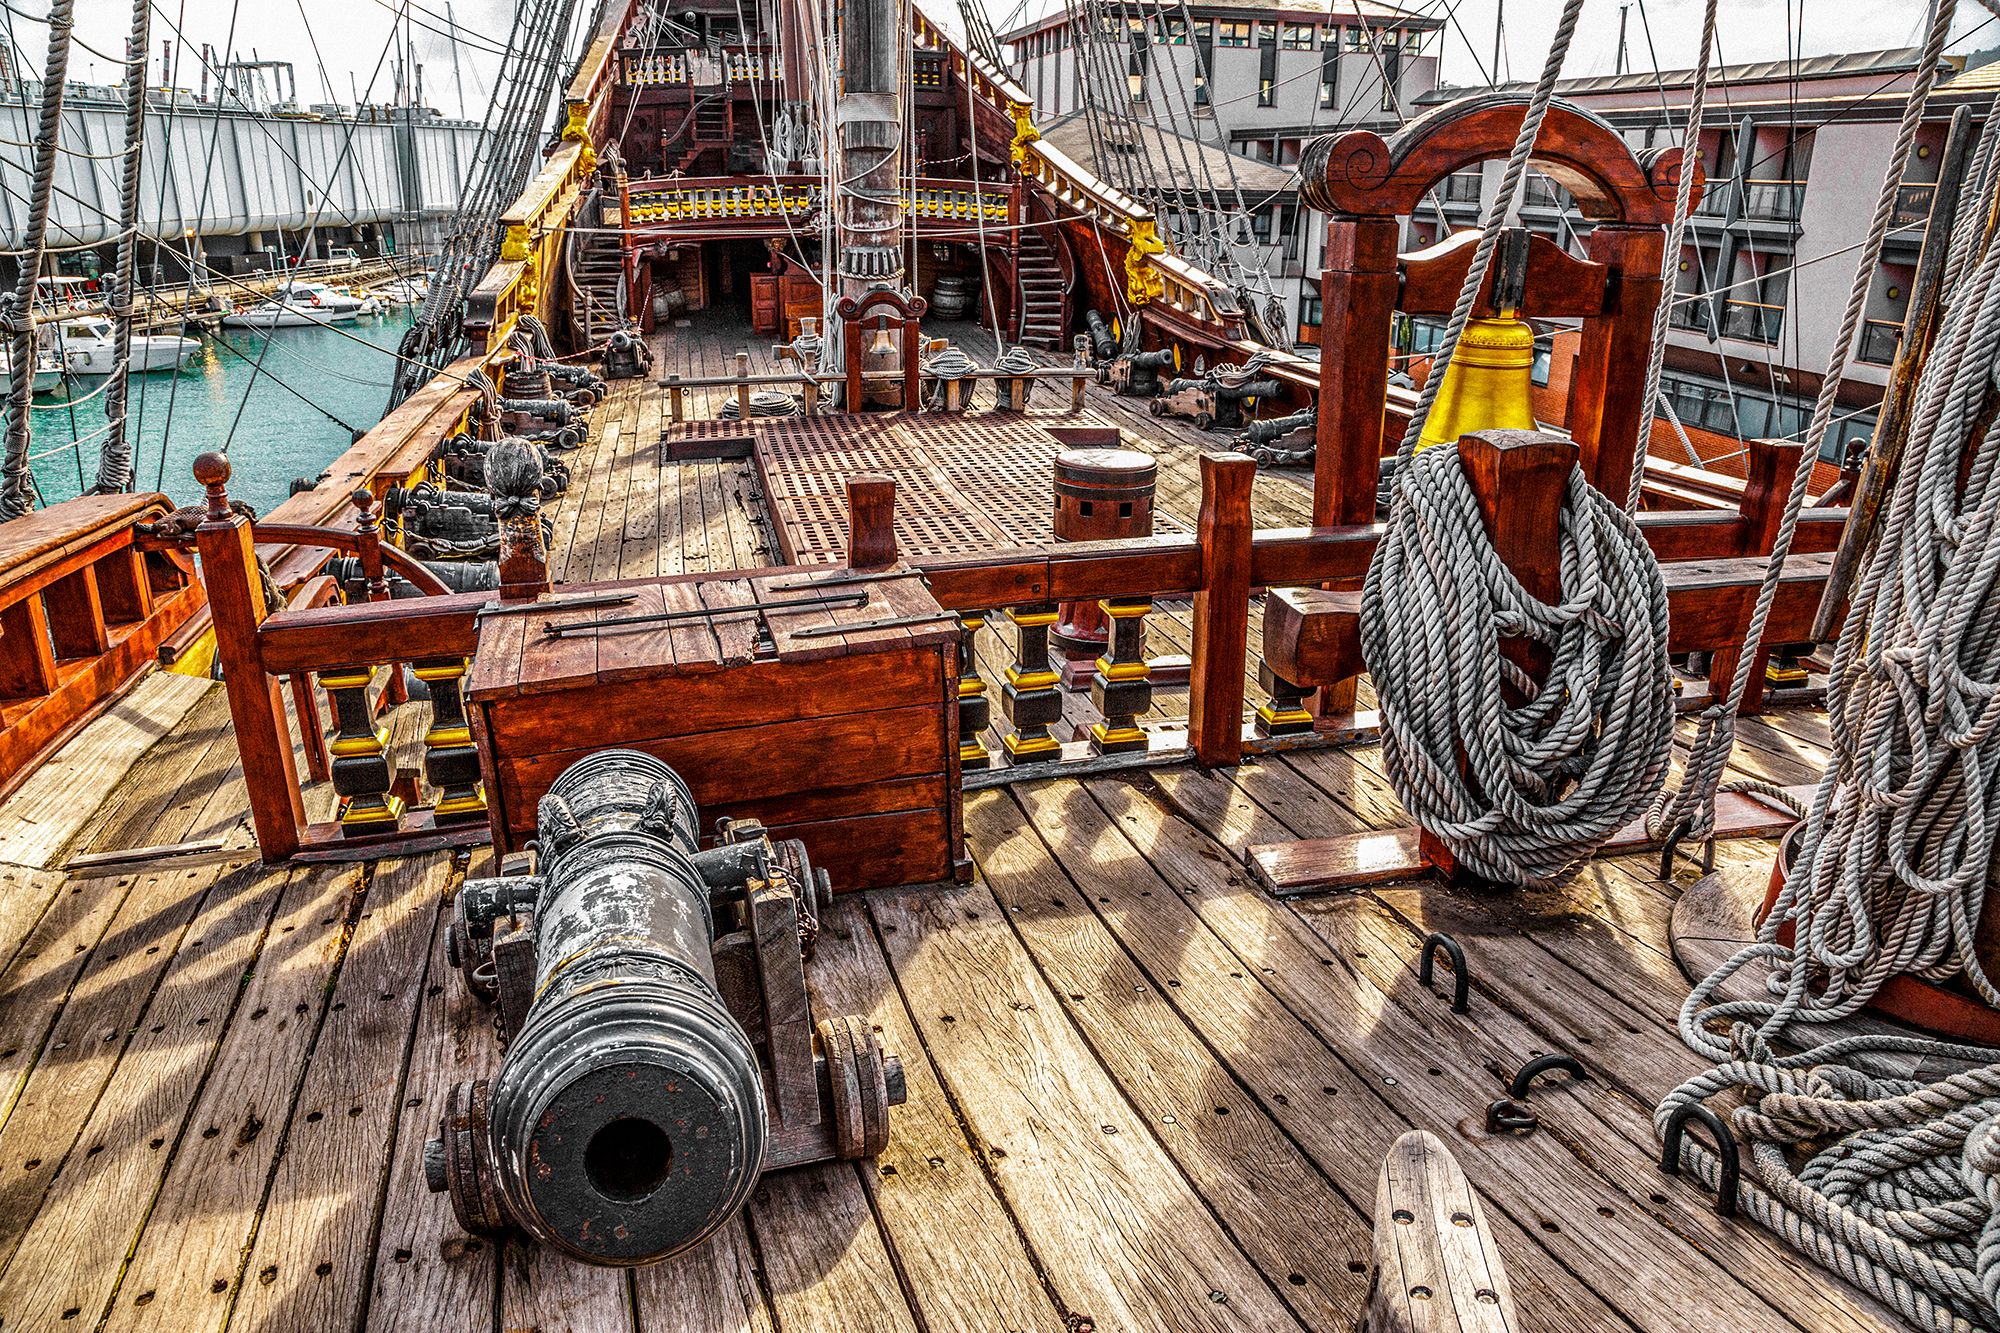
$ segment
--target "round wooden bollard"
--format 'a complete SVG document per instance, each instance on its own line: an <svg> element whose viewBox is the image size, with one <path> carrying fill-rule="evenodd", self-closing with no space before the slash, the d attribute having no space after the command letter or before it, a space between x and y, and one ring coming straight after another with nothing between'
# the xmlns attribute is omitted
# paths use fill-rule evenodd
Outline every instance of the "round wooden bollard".
<svg viewBox="0 0 2000 1333"><path fill-rule="evenodd" d="M1065 450L1054 460L1054 495L1053 532L1058 541L1091 541L1152 535L1157 465L1152 456L1133 450L1109 447L1085 447ZM1109 622L1098 601L1061 603L1058 622L1050 631L1050 644L1064 657L1063 683L1073 686L1090 677L1096 660L1109 643Z"/></svg>

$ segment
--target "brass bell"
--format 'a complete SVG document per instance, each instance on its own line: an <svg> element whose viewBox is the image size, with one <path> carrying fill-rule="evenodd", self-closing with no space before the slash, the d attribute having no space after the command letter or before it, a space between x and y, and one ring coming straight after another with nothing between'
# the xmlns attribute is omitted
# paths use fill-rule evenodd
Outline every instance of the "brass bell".
<svg viewBox="0 0 2000 1333"><path fill-rule="evenodd" d="M1459 339L1417 445L1418 450L1459 440L1465 434L1486 429L1533 429L1537 426L1531 398L1534 334L1529 325L1517 318L1469 318Z"/></svg>

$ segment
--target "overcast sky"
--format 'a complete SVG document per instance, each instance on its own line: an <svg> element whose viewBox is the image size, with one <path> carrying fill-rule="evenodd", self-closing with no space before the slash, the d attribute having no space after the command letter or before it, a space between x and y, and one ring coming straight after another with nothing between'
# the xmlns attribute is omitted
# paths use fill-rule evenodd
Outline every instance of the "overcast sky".
<svg viewBox="0 0 2000 1333"><path fill-rule="evenodd" d="M500 45L511 25L515 0L449 0L459 40L451 39L444 0L158 0L153 19L151 78L159 83L163 40L234 48L240 57L291 61L296 67L301 101L353 101L356 87L371 100L388 100L394 77L383 57L397 12L410 14L427 102L456 113L461 81L468 110L483 111ZM1918 40L1927 7L1921 0L1724 0L1719 25L1720 58L1730 63L1906 46ZM1496 14L1504 9L1503 77L1530 78L1538 72L1560 5L1551 0L1418 0L1407 7L1424 14L1452 16L1444 48L1444 79L1454 83L1484 82L1492 54ZM1648 0L1630 5L1626 36L1628 68L1651 69L1687 67L1696 55L1703 0ZM1568 74L1608 73L1616 66L1620 0L1588 0L1565 68ZM76 38L101 52L121 52L130 10L122 0L80 0ZM1958 51L2000 44L2000 24L1976 0L1961 0L1954 28ZM1061 0L988 0L995 27L1001 29L1060 5ZM40 68L46 27L10 16L6 21L30 68ZM80 48L72 53L72 77L94 82L114 82L117 71L101 56ZM192 51L179 59L178 84L196 87L201 70ZM953 0L926 0L941 20L956 17ZM10 8L46 7L47 0L14 0ZM579 0L579 9L588 14L593 0ZM1347 0L1332 0L1336 15Z"/></svg>

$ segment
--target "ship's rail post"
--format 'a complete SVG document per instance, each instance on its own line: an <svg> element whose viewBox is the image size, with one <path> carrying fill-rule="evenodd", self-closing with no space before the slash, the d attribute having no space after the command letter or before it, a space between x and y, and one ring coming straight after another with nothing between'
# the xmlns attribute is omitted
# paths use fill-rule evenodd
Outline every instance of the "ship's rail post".
<svg viewBox="0 0 2000 1333"><path fill-rule="evenodd" d="M256 562L251 518L232 508L226 489L231 469L226 455L210 452L196 458L193 472L206 494L204 519L196 530L196 543L208 598L257 839L266 861L285 860L298 850L305 819L302 794L278 681L264 670L258 643L258 627L270 612Z"/></svg>
<svg viewBox="0 0 2000 1333"><path fill-rule="evenodd" d="M1801 441L1754 438L1747 442L1744 460L1746 481L1739 504L1739 547L1733 554L1744 556L1768 556L1775 546L1790 491L1799 468L1808 465ZM1711 654L1708 677L1711 697L1719 700L1727 692L1738 666L1742 632ZM1771 647L1760 649L1739 712L1753 715L1763 710ZM1754 599L1745 601L1738 630L1746 632Z"/></svg>
<svg viewBox="0 0 2000 1333"><path fill-rule="evenodd" d="M1193 612L1193 646L1189 704L1189 741L1197 761L1205 767L1240 764L1243 751L1244 662L1248 649L1248 610L1253 552L1252 488L1257 469L1255 460L1244 454L1203 455L1200 461L1202 496L1197 528L1201 559L1201 575Z"/></svg>

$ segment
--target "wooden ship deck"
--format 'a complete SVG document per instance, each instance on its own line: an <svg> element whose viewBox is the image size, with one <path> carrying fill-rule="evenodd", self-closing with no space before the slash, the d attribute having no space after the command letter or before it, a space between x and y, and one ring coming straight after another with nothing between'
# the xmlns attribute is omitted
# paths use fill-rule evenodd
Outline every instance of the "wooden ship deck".
<svg viewBox="0 0 2000 1333"><path fill-rule="evenodd" d="M492 854L442 851L358 863L264 866L255 859L236 741L221 687L155 674L67 744L0 808L0 1033L0 1314L7 1328L619 1330L1346 1330L1366 1300L1373 1191L1382 1153L1403 1130L1428 1127L1449 1139L1481 1195L1529 1328L1873 1330L1898 1321L1658 1168L1651 1107L1697 1064L1673 1031L1687 985L1669 953L1666 923L1682 883L1660 881L1652 855L1602 858L1559 891L1497 895L1408 884L1283 902L1254 884L1243 855L1257 844L1405 824L1373 745L1265 754L1232 771L1179 766L1035 779L967 794L964 816L973 882L842 896L831 911L811 977L827 1006L865 1015L904 1064L910 1093L880 1161L830 1163L766 1176L744 1216L694 1253L637 1272L589 1268L524 1244L468 1238L422 1179L420 1149L449 1085L498 1066L489 1015L442 961L443 908ZM766 565L775 534L752 464L741 460L674 462L660 446L664 391L627 380L604 402L558 514L553 567L574 581ZM1784 708L1745 722L1736 771L1778 783L1810 780L1824 756L1818 713ZM1534 1134L1487 1133L1482 1119L1514 1068L1550 1050L1579 1055L1592 1077L1538 1087ZM1417 980L1418 942L1442 928L1466 946L1473 985L1469 1015ZM1203 437L1154 428L1165 514L1192 523L1188 481ZM697 374L738 350L719 325L659 334L662 373ZM1256 484L1259 525L1297 523L1308 485L1279 473ZM93 866L104 852L217 840L200 856ZM389 716L397 762L416 764L422 711L408 704ZM1760 862L1769 844L1722 843L1724 861ZM306 787L308 813L325 818L334 798L324 781ZM1160 639L1185 635L1185 614L1162 608ZM1088 407L1115 418L1126 405L1092 388Z"/></svg>

